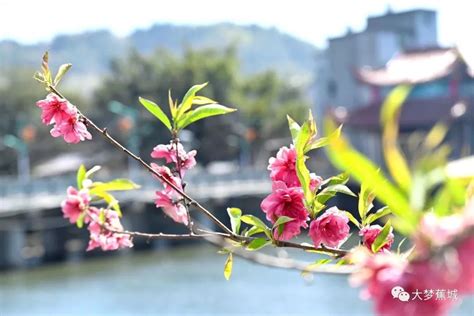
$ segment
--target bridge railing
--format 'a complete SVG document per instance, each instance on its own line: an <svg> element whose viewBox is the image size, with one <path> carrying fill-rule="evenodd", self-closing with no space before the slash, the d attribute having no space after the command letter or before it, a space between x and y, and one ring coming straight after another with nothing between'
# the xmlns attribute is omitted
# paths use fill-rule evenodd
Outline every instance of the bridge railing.
<svg viewBox="0 0 474 316"><path fill-rule="evenodd" d="M31 181L23 182L13 178L8 177L0 178L0 198L4 198L18 196L53 195L61 194L65 192L66 188L71 185L76 186L76 179L75 175L67 175L63 176L32 179ZM186 177L186 181L189 186L197 187L215 185L218 183L238 183L254 181L263 181L268 179L268 171L251 169L241 169L235 172L222 174L212 174L203 171L195 172L190 172ZM133 180L145 189L156 189L160 187L160 182L148 173L144 172L138 174ZM107 178L111 179L123 177L123 174L110 174Z"/></svg>

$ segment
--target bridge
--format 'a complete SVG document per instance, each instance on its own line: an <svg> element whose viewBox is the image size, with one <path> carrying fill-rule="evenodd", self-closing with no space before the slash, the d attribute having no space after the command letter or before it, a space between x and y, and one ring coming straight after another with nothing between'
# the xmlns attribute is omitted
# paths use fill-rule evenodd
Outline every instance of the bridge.
<svg viewBox="0 0 474 316"><path fill-rule="evenodd" d="M0 178L0 218L26 212L38 212L45 209L57 208L66 195L67 186L76 186L76 179L74 175L33 179L27 182L20 181L15 178ZM186 175L186 191L194 198L198 200L215 199L223 199L249 195L256 196L268 194L271 190L271 185L268 170L242 169L236 172L216 175L201 171L191 172ZM141 186L140 189L122 192L117 192L113 195L121 202L133 201L153 203L155 192L161 188L160 182L149 173L143 172L136 175L132 180ZM106 179L124 178L124 174L109 174Z"/></svg>

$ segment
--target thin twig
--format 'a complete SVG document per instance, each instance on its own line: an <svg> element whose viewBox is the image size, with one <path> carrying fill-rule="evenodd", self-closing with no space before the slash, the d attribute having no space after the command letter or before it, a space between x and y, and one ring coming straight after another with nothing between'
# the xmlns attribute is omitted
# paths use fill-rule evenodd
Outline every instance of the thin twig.
<svg viewBox="0 0 474 316"><path fill-rule="evenodd" d="M230 239L237 242L247 242L252 240L255 238L236 234L217 218L208 210L172 182L157 172L147 163L140 157L133 153L109 134L106 128L100 128L90 119L78 110L80 116L86 124L94 129L98 132L114 146L141 164L146 169L160 180L168 185L184 198L189 206L194 206L208 217L219 227L224 231L223 237ZM285 241L274 241L275 246L301 249L307 251L322 252L336 256L337 259L348 254L346 250L323 247L315 247L309 244L302 244ZM63 95L52 86L48 85L49 89L59 97L63 99L67 99ZM160 238L161 234L145 234L144 237L151 238ZM131 232L136 236L140 236L139 233ZM194 238L196 238L193 233L188 234ZM201 239L203 235L196 235Z"/></svg>
<svg viewBox="0 0 474 316"><path fill-rule="evenodd" d="M151 173L157 177L172 188L192 205L202 212L207 216L224 231L232 235L232 231L218 219L209 211L169 180L162 176L140 157L136 155L129 150L121 144L114 138L109 134L106 128L102 128L98 127L95 123L82 113L78 110L79 114L83 119L86 124L90 126L102 135L113 145L138 162L146 169ZM63 99L66 98L53 87L54 86L48 85L49 89L58 96Z"/></svg>

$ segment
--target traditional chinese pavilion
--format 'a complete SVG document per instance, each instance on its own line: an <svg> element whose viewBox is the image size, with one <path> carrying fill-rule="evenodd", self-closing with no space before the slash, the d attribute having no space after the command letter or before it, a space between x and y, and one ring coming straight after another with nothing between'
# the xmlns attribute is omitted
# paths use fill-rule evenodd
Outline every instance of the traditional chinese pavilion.
<svg viewBox="0 0 474 316"><path fill-rule="evenodd" d="M414 86L407 100L403 106L400 118L400 130L403 143L403 133L407 134L417 130L425 131L430 129L436 122L442 121L450 123L450 132L448 138L453 150L453 156L472 154L474 143L474 70L463 54L456 48L431 48L429 49L406 51L395 56L382 68L377 69L369 68L357 69L354 74L360 84L370 91L370 100L368 104L349 110L342 108L333 109L331 113L339 123L344 123L345 129L349 129L351 137L355 144L377 161L381 160L380 143L380 111L382 102L392 88L400 84L410 84Z"/></svg>

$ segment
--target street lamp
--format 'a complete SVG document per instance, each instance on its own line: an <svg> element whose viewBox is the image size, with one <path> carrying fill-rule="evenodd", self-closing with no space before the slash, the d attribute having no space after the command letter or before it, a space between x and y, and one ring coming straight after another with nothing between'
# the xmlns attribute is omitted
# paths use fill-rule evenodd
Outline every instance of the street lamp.
<svg viewBox="0 0 474 316"><path fill-rule="evenodd" d="M3 137L2 141L4 146L11 148L15 150L18 156L17 162L18 176L19 181L24 182L28 182L30 178L30 160L29 156L28 143L35 139L36 131L34 127L30 125L28 125L19 130L20 137L10 134Z"/></svg>

